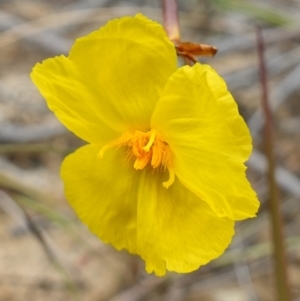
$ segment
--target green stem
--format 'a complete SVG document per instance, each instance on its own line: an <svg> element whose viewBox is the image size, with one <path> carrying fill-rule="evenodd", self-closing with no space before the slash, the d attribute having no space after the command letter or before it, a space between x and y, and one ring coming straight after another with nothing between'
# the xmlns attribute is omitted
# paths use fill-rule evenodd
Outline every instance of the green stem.
<svg viewBox="0 0 300 301"><path fill-rule="evenodd" d="M275 264L275 270L277 297L277 301L290 301L291 299L287 273L286 254L285 244L283 234L283 224L280 212L279 190L278 189L275 178L275 160L273 150L273 136L272 115L269 104L268 97L267 74L264 56L264 43L261 31L262 30L258 28L256 32L260 72L262 93L262 106L265 117L264 134L265 150L268 161L269 206L272 230L273 253Z"/></svg>

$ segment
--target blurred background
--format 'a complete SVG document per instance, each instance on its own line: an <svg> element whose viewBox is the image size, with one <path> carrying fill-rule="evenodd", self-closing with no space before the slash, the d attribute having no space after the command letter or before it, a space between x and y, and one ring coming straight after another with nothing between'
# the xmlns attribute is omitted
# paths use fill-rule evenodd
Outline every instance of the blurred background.
<svg viewBox="0 0 300 301"><path fill-rule="evenodd" d="M237 223L235 239L222 257L188 275L169 274L165 279L145 274L143 262L139 258L115 250L110 246L102 243L79 222L64 197L59 174L59 168L63 157L84 143L59 124L30 80L29 73L34 65L46 58L61 54L67 54L75 39L103 26L108 20L125 15L133 15L139 12L162 23L161 1L155 0L0 0L0 301L46 301L50 300L111 301L167 300L176 301L261 301L275 300L268 206L268 187L266 179L267 165L263 149L263 130L264 118L261 112L261 92L255 36L255 26L262 26L266 47L266 61L268 70L271 107L274 113L276 169L277 182L280 188L281 210L284 220L284 232L288 256L288 270L294 301L300 300L300 22L300 0L290 0L239 1L233 0L179 0L182 40L210 44L218 47L219 51L215 58L199 60L210 64L224 77L239 106L240 111L250 127L254 141L253 155L248 163L248 176L262 203L258 218Z"/></svg>

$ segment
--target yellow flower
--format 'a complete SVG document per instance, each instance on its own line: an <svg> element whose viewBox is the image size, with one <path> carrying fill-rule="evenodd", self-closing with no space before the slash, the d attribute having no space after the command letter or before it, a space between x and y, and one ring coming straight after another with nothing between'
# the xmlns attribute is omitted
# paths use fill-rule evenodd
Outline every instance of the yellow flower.
<svg viewBox="0 0 300 301"><path fill-rule="evenodd" d="M251 151L251 140L247 126L240 115L236 104L223 81L211 67L199 64L177 68L177 59L174 47L159 24L141 15L133 17L124 17L110 22L105 26L87 36L77 40L68 57L62 56L49 59L34 67L31 78L47 101L49 107L66 127L89 144L80 148L64 160L61 171L66 197L82 221L106 243L110 243L117 249L125 248L131 253L140 255L146 263L146 272L164 275L166 270L187 273L221 255L230 242L234 232L234 221L254 217L259 205L256 195L246 178L244 163Z"/></svg>

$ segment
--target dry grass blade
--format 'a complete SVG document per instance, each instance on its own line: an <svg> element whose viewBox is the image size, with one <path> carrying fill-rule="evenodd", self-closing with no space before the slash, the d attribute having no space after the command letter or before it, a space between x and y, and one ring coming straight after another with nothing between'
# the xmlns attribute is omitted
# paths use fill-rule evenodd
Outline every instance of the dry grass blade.
<svg viewBox="0 0 300 301"><path fill-rule="evenodd" d="M146 296L157 289L157 288L162 286L166 284L166 278L161 278L149 277L151 278L146 279L140 283L138 283L134 285L130 288L123 292L121 292L114 297L106 301L140 301L145 300Z"/></svg>
<svg viewBox="0 0 300 301"><path fill-rule="evenodd" d="M36 200L45 201L49 201L50 203L53 201L54 197L44 192L36 187L36 185L30 185L24 176L24 172L3 158L0 157L0 187L10 190L18 192L18 193L26 195Z"/></svg>
<svg viewBox="0 0 300 301"><path fill-rule="evenodd" d="M19 143L30 142L43 141L67 133L67 131L62 125L57 122L46 124L31 125L21 126L7 123L1 126L0 131L0 142L6 142L4 143L10 142Z"/></svg>
<svg viewBox="0 0 300 301"><path fill-rule="evenodd" d="M138 12L138 8L122 7L116 7L114 8L97 8L89 9L89 8L71 11L57 13L19 24L5 31L0 33L0 48L7 46L20 40L34 36L49 30L57 29L65 26L69 26L73 24L96 22L102 22L106 21L110 18L113 18L117 16L128 15L134 14ZM150 8L146 10L151 14L156 15L160 11ZM56 35L54 39L61 38ZM35 39L40 45L39 39ZM44 36L48 38L48 34ZM66 50L66 46L62 50ZM70 47L68 42L67 47ZM13 23L19 23L17 21Z"/></svg>
<svg viewBox="0 0 300 301"><path fill-rule="evenodd" d="M82 286L83 282L80 278L81 273L80 275L79 271L69 264L65 255L64 257L60 249L48 235L39 228L21 206L14 201L8 194L1 190L0 191L0 205L5 211L9 215L15 220L17 224L22 225L22 227L33 235L39 243L43 249L45 253L49 259L54 265L62 274L67 282L73 289L77 290L77 285Z"/></svg>
<svg viewBox="0 0 300 301"><path fill-rule="evenodd" d="M233 263L238 283L242 291L246 292L247 298L247 300L252 301L258 301L258 298L255 292L249 267L248 263L246 258L242 257L240 261L234 261ZM243 242L241 238L241 234L237 233L234 240L233 247L242 251L245 249Z"/></svg>
<svg viewBox="0 0 300 301"><path fill-rule="evenodd" d="M300 179L297 178L294 174L290 172L286 169L277 165L275 172L276 178L277 181L281 188L296 196L300 197ZM267 160L265 156L263 154L256 150L254 150L248 162L247 163L250 167L259 172L263 174L267 174Z"/></svg>
<svg viewBox="0 0 300 301"><path fill-rule="evenodd" d="M290 97L297 91L300 91L299 79L300 77L300 64L298 64L283 80L272 94L272 98L271 107L272 111L274 111L285 101ZM261 131L265 121L262 110L258 109L253 115L250 119L248 123L252 133L256 136L260 130ZM299 62L300 58L295 55L296 62Z"/></svg>
<svg viewBox="0 0 300 301"><path fill-rule="evenodd" d="M2 45L7 45L16 41L23 35L22 28L30 31L34 33L33 27L27 24L24 20L20 18L3 11L0 11L0 29L6 30L6 34L4 33L0 34L0 36L4 37L4 41ZM53 32L49 31L44 35L32 36L27 36L28 40L43 47L48 51L52 52L56 54L61 53L68 53L69 50L72 44L72 42L65 38ZM10 31L10 39L9 34L7 35ZM12 28L16 28L13 30L12 32ZM0 43L1 46L1 40Z"/></svg>
<svg viewBox="0 0 300 301"><path fill-rule="evenodd" d="M240 89L244 88L249 87L258 82L259 78L257 69L255 66L245 69L241 69L237 71L229 73L224 75L226 82L231 90ZM299 58L294 55L294 50L288 52L274 56L267 60L267 66L268 72L270 76L275 76L280 74L280 73L288 71L299 62ZM251 130L253 136L257 136L258 132L261 128L264 120L260 109L250 118L248 124ZM284 94L280 93L279 97L275 97L275 99L280 97L285 99L288 94ZM277 91L281 91L281 83ZM285 88L282 89L286 90ZM291 82L294 83L294 81Z"/></svg>

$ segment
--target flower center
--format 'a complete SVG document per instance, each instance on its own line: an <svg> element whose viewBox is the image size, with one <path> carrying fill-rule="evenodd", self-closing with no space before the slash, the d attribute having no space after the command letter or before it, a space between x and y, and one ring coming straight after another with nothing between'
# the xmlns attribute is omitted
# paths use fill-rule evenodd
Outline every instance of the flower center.
<svg viewBox="0 0 300 301"><path fill-rule="evenodd" d="M165 182L163 182L163 186L167 188L174 183L175 176L172 164L171 152L168 144L164 141L162 139L161 135L154 130L146 132L136 130L134 131L127 131L121 136L117 139L112 141L108 144L101 148L98 154L98 158L102 158L105 151L113 147L128 146L128 151L129 157L134 159L133 167L137 170L141 170L150 165L155 169L160 168L164 170L168 169L169 175L169 179Z"/></svg>

